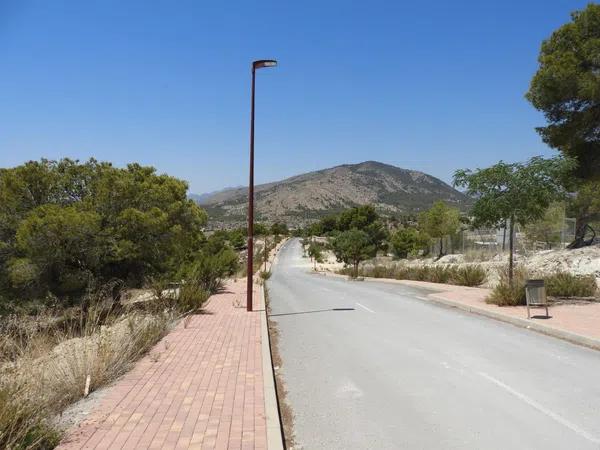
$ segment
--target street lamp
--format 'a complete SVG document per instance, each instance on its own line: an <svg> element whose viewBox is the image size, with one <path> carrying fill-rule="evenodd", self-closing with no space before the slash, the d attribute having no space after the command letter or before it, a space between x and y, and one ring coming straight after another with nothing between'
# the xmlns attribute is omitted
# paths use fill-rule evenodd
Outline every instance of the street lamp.
<svg viewBox="0 0 600 450"><path fill-rule="evenodd" d="M250 158L249 181L248 197L249 201L248 216L247 250L248 254L247 259L247 311L252 311L253 307L253 236L254 210L254 129L255 107L255 73L257 69L268 67L275 67L278 61L272 60L257 60L252 63L251 101L251 118L250 141Z"/></svg>

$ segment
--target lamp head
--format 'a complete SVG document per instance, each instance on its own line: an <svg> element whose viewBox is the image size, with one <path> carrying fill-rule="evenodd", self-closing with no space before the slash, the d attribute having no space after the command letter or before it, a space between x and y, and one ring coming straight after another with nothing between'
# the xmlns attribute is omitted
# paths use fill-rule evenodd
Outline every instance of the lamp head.
<svg viewBox="0 0 600 450"><path fill-rule="evenodd" d="M266 67L273 67L277 66L277 61L275 60L257 60L252 63L252 66L253 70L254 70Z"/></svg>

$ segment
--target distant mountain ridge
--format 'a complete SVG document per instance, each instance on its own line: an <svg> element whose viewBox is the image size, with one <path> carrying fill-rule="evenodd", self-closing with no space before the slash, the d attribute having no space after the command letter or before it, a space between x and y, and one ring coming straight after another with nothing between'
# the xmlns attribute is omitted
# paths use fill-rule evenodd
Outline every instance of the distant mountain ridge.
<svg viewBox="0 0 600 450"><path fill-rule="evenodd" d="M255 186L256 220L271 222L280 221L292 226L302 225L329 214L335 213L347 208L363 204L372 204L383 214L387 215L416 212L429 208L435 200L442 200L461 208L467 206L469 198L441 180L419 171L409 170L374 161L368 161L358 164L347 164L294 176L280 181ZM208 211L212 224L243 224L246 218L247 204L247 187L225 189L214 193L196 196L197 201Z"/></svg>
<svg viewBox="0 0 600 450"><path fill-rule="evenodd" d="M200 194L190 194L188 197L193 200L197 203L201 205L205 203L209 200L216 195L229 191L243 188L243 186L238 186L234 187L229 187L214 191L206 193Z"/></svg>

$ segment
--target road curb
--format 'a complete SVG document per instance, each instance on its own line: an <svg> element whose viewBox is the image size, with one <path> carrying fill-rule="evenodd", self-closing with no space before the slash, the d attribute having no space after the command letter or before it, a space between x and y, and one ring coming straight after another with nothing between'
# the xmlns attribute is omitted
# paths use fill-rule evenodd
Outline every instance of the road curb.
<svg viewBox="0 0 600 450"><path fill-rule="evenodd" d="M434 303L448 307L479 315L527 329L575 344L596 350L600 350L600 340L581 335L521 318L505 315L501 313L460 303L440 297L443 292L428 294L426 298L422 298L416 297L417 299ZM412 285L403 283L402 280L379 278L365 277L365 280L393 284L397 284L410 287ZM324 276L347 279L349 278L344 275L329 273L322 273ZM430 286L425 287L425 289L432 290Z"/></svg>
<svg viewBox="0 0 600 450"><path fill-rule="evenodd" d="M596 350L600 350L600 340L591 338L567 331L519 318L505 315L500 313L455 302L438 296L438 294L429 294L427 301L479 315L507 323L553 337Z"/></svg>
<svg viewBox="0 0 600 450"><path fill-rule="evenodd" d="M265 407L267 442L267 448L270 450L284 450L283 437L276 391L272 361L271 356L271 348L268 327L264 285L260 285L259 289L262 305L264 305L261 315L261 339L264 389Z"/></svg>
<svg viewBox="0 0 600 450"><path fill-rule="evenodd" d="M264 283L259 285L259 295L262 308L261 315L261 340L263 371L264 392L267 440L267 449L272 450L284 450L284 441L275 381L274 369L272 364L270 334L269 333L267 313L267 308ZM268 262L268 270L271 270L272 266L277 259L279 251L287 239L279 245L273 258L273 262Z"/></svg>

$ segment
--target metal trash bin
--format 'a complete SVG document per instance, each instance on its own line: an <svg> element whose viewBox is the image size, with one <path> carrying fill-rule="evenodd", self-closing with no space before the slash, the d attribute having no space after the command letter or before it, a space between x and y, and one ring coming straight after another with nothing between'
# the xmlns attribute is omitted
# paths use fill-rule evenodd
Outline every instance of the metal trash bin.
<svg viewBox="0 0 600 450"><path fill-rule="evenodd" d="M528 319L531 319L530 310L531 307L545 308L546 312L546 317L549 317L548 310L548 303L546 293L545 284L543 279L534 279L530 280L527 280L525 284L526 296L527 309Z"/></svg>

